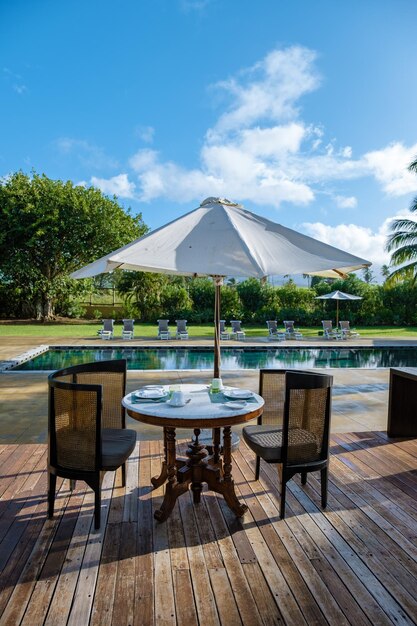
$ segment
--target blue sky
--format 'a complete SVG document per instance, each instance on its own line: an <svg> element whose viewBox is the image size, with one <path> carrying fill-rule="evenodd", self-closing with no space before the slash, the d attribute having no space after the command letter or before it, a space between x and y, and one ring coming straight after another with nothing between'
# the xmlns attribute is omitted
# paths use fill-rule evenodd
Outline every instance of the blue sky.
<svg viewBox="0 0 417 626"><path fill-rule="evenodd" d="M60 2L43 0L0 0L0 177L20 169L98 187L141 215L152 229L197 206L206 196L222 196L241 203L248 209L380 264L389 260L383 248L392 218L405 214L417 187L417 177L406 170L417 151L417 40L415 36L417 5L413 0L352 0L347 3L330 0L110 0Z"/></svg>

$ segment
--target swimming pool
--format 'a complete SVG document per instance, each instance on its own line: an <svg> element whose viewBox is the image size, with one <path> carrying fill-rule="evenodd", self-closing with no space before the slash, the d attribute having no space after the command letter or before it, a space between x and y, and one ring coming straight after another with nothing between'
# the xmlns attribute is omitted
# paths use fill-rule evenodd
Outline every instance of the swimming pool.
<svg viewBox="0 0 417 626"><path fill-rule="evenodd" d="M221 353L221 370L257 369L263 368L367 368L410 367L417 366L417 347L385 347L381 348L357 347L348 348L343 347L321 348L298 347L290 348L222 348ZM64 347L55 347L17 366L12 370L35 371L53 370L87 362L126 358L129 370L209 370L213 368L213 349L209 347L205 348L119 348L87 349Z"/></svg>

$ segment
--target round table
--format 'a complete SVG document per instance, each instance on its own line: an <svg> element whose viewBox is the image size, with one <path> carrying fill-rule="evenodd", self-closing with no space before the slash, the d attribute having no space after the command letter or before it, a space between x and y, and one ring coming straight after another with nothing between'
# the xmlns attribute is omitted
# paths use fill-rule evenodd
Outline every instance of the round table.
<svg viewBox="0 0 417 626"><path fill-rule="evenodd" d="M160 475L151 479L154 489L166 483L165 495L161 508L153 514L158 521L165 521L170 514L178 497L191 486L194 503L199 503L202 489L202 483L206 483L211 490L221 494L232 511L240 518L247 510L247 506L239 501L236 495L232 475L231 426L252 420L262 414L264 399L256 393L248 400L245 406L238 408L227 405L228 399L221 393L211 394L207 385L185 384L179 387L184 392L187 403L182 407L175 407L165 402L139 402L132 393L125 396L122 402L128 413L132 418L145 423L162 427L164 434L164 458ZM176 458L176 428L194 428L194 440L190 442L186 454L187 458ZM205 428L213 428L213 455L209 453L199 440L200 431ZM223 448L220 447L220 428L223 428ZM168 392L168 385L163 388Z"/></svg>

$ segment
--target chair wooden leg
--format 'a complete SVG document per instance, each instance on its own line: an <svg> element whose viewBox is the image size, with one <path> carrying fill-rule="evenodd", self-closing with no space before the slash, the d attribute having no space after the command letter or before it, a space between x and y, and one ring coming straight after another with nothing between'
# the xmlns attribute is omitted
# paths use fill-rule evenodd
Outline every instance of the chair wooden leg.
<svg viewBox="0 0 417 626"><path fill-rule="evenodd" d="M122 467L121 465L122 481L121 485L123 488L126 484L126 463L123 463Z"/></svg>
<svg viewBox="0 0 417 626"><path fill-rule="evenodd" d="M48 517L52 519L54 512L54 505L56 486L56 475L48 471Z"/></svg>
<svg viewBox="0 0 417 626"><path fill-rule="evenodd" d="M101 487L102 479L105 473L100 472L98 476L94 478L94 481L92 481L91 486L93 488L95 495L94 518L94 526L96 530L100 528L101 520Z"/></svg>
<svg viewBox="0 0 417 626"><path fill-rule="evenodd" d="M258 456L256 456L256 460L255 475L255 480L257 480L259 479L260 469L260 457Z"/></svg>
<svg viewBox="0 0 417 626"><path fill-rule="evenodd" d="M326 508L327 504L328 479L328 470L327 466L321 470L321 498L322 508Z"/></svg>
<svg viewBox="0 0 417 626"><path fill-rule="evenodd" d="M75 489L76 485L76 480L74 479L70 479L70 490L73 491Z"/></svg>
<svg viewBox="0 0 417 626"><path fill-rule="evenodd" d="M101 488L99 484L94 490L95 492L95 497L94 518L94 526L96 530L100 528L101 518Z"/></svg>
<svg viewBox="0 0 417 626"><path fill-rule="evenodd" d="M307 472L301 472L301 483L302 485L306 485L307 481Z"/></svg>
<svg viewBox="0 0 417 626"><path fill-rule="evenodd" d="M278 464L277 466L280 483L280 516L283 520L285 516L285 507L286 485L286 476L284 470L283 464Z"/></svg>

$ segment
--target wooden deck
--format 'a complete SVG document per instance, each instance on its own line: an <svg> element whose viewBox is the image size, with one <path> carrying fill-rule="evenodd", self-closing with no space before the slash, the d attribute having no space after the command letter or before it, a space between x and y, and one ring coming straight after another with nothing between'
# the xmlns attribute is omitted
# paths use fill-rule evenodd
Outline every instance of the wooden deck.
<svg viewBox="0 0 417 626"><path fill-rule="evenodd" d="M387 440L385 433L334 434L332 441L328 510L324 513L319 509L319 484L313 475L304 489L297 478L288 484L287 517L283 522L278 516L279 496L275 467L262 464L261 481L253 481L254 455L242 444L234 457L234 475L239 494L250 508L241 523L232 516L220 497L206 491L199 506L194 506L187 493L181 497L167 523L157 524L152 515L160 500L162 491L150 492L150 476L158 473L161 451L159 442L141 442L129 462L127 488L120 488L114 474L107 474L103 496L102 530L96 533L92 527L92 492L79 483L70 497L67 482L61 483L54 521L46 520L46 445L0 445L0 624L99 626L192 624L256 625L369 624L417 624L417 440Z"/></svg>

